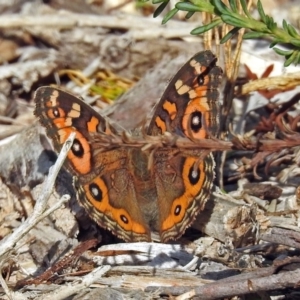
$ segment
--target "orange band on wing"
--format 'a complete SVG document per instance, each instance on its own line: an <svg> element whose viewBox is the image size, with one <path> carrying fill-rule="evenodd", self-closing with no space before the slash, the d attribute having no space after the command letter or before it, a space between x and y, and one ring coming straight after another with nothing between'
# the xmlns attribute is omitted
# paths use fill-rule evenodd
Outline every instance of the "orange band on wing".
<svg viewBox="0 0 300 300"><path fill-rule="evenodd" d="M160 128L161 132L162 133L163 133L167 130L166 128L166 124L158 115L155 119L156 126Z"/></svg>
<svg viewBox="0 0 300 300"><path fill-rule="evenodd" d="M169 215L162 223L162 231L166 231L175 226L175 224L180 223L183 219L186 213L186 211L190 204L200 192L204 184L206 178L205 169L205 164L202 162L198 162L198 159L190 157L186 159L184 165L182 173L183 174L184 192L181 196L175 199L172 204ZM199 178L197 183L193 184L190 182L189 175L191 171L195 164L196 162L198 165Z"/></svg>
<svg viewBox="0 0 300 300"><path fill-rule="evenodd" d="M110 205L108 190L106 184L100 177L96 177L92 183L84 186L84 191L85 189L87 199L92 204L94 208L103 214L107 215L110 218L116 221L123 229L127 231L131 231L138 234L147 234L146 230L144 226L134 221L125 209L121 208L116 208Z"/></svg>
<svg viewBox="0 0 300 300"><path fill-rule="evenodd" d="M91 120L87 123L88 131L91 132L97 132L97 127L99 124L99 119L94 116L92 116Z"/></svg>
<svg viewBox="0 0 300 300"><path fill-rule="evenodd" d="M167 111L169 115L171 120L174 120L176 116L177 112L177 109L176 104L171 102L167 100L166 99L163 105L163 108Z"/></svg>

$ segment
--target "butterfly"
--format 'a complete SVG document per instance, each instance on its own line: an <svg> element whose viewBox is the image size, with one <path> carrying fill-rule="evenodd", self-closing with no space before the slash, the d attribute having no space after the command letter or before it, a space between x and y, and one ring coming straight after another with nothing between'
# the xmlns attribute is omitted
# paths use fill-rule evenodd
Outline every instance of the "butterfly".
<svg viewBox="0 0 300 300"><path fill-rule="evenodd" d="M161 242L179 238L191 224L204 207L211 194L214 177L214 160L212 154L208 154L203 157L201 150L188 150L178 153L177 149L161 148L151 153L138 148L122 147L104 149L96 142L103 137L120 134L119 130L108 120L79 98L62 90L51 87L39 87L35 94L35 108L34 113L45 128L48 136L53 142L54 148L58 153L71 132L76 132L75 138L66 160L65 167L73 175L73 183L79 203L84 207L90 217L102 227L106 228L125 241L151 241L151 232L159 232ZM197 53L182 67L168 85L156 107L152 118L147 129L147 135L158 136L167 132L186 137L193 141L209 138L218 131L219 89L223 70L216 65L217 59L210 50ZM148 168L151 155L151 169Z"/></svg>

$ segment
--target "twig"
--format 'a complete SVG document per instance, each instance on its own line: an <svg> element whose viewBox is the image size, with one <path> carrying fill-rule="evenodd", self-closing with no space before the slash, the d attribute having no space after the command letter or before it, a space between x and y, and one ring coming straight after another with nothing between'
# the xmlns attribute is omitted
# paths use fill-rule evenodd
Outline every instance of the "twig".
<svg viewBox="0 0 300 300"><path fill-rule="evenodd" d="M300 273L300 269L298 269L293 271L280 273L280 274L259 277L259 275L255 278L239 280L233 280L224 285L223 279L217 282L211 283L198 287L162 287L150 287L145 290L152 293L159 288L160 294L174 295L178 295L186 293L194 289L194 295L200 296L202 300L214 299L219 298L230 297L238 295L243 295L265 291L269 291L274 290L274 286L277 289L283 289L289 287L293 288L299 284Z"/></svg>
<svg viewBox="0 0 300 300"><path fill-rule="evenodd" d="M67 140L64 145L62 149L54 166L50 169L48 178L45 183L45 187L43 190L43 194L40 195L37 201L33 212L31 216L19 227L6 239L3 240L0 244L0 262L12 251L19 240L31 230L42 219L47 215L59 207L63 202L67 201L67 197L62 197L60 201L53 207L49 209L45 212L46 205L49 198L52 192L56 178L61 168L75 137L75 133L72 133Z"/></svg>
<svg viewBox="0 0 300 300"><path fill-rule="evenodd" d="M192 299L195 295L195 290L192 290L186 293L182 294L181 295L176 297L175 300L181 300Z"/></svg>
<svg viewBox="0 0 300 300"><path fill-rule="evenodd" d="M100 151L109 151L120 147L135 148L139 148L143 151L159 150L162 151L170 151L170 149L175 149L180 151L197 150L222 151L231 150L248 150L258 152L274 152L279 151L285 148L289 148L297 146L300 146L300 136L297 132L287 135L285 139L261 139L259 140L253 137L243 136L238 135L233 138L232 141L225 141L217 138L207 139L191 140L187 138L168 133L158 136L151 136L147 135L139 136L133 136L125 133L122 135L99 135L95 136L95 144Z"/></svg>
<svg viewBox="0 0 300 300"><path fill-rule="evenodd" d="M284 91L291 88L294 88L300 84L299 73L299 72L295 73L287 74L286 75L274 77L262 78L255 80L252 81L243 85L241 89L237 92L239 96L243 95L247 95L252 92L255 91L262 89L266 89L267 88L268 90L277 89Z"/></svg>
<svg viewBox="0 0 300 300"><path fill-rule="evenodd" d="M58 274L62 269L66 268L72 264L75 261L86 251L91 248L96 246L98 241L97 239L90 239L92 240L88 240L81 243L73 249L68 252L62 259L57 262L47 270L43 273L35 278L22 280L17 283L18 288L20 288L27 285L37 285L43 283L41 282L46 282L51 279L54 275L54 274Z"/></svg>
<svg viewBox="0 0 300 300"><path fill-rule="evenodd" d="M3 289L7 297L11 300L13 300L13 296L6 283L2 275L2 272L0 272L0 285ZM2 265L0 262L0 270L2 269Z"/></svg>
<svg viewBox="0 0 300 300"><path fill-rule="evenodd" d="M64 145L62 149L54 166L50 169L48 178L45 184L44 193L40 195L37 201L33 212L31 216L19 227L9 236L0 243L0 270L6 259L14 249L15 245L19 242L19 240L23 237L36 225L44 218L59 207L71 197L64 195L56 204L46 211L45 210L48 200L52 192L56 178L62 166L75 137L75 133L72 133L67 140ZM0 280L1 284L5 291L5 292L9 299L12 299L12 295L2 276L0 276Z"/></svg>
<svg viewBox="0 0 300 300"><path fill-rule="evenodd" d="M79 14L62 11L59 11L54 14L48 14L33 16L27 15L11 14L7 16L4 15L0 16L0 28L6 28L10 29L15 28L19 28L23 29L27 27L34 27L38 26L42 28L51 28L68 29L86 27L118 29L130 30L130 36L134 38L141 37L139 38L147 39L160 37L171 38L186 37L190 36L189 32L199 24L197 23L185 23L177 21L171 21L169 22L171 26L163 27L161 25L161 21L157 19L148 19L143 17L123 15L115 15L104 16L85 14Z"/></svg>
<svg viewBox="0 0 300 300"><path fill-rule="evenodd" d="M276 228L272 228L263 234L261 235L260 239L261 239L268 242L280 244L300 249L300 233L295 231L278 228L274 227Z"/></svg>
<svg viewBox="0 0 300 300"><path fill-rule="evenodd" d="M77 293L78 292L89 286L101 278L104 274L108 272L111 268L110 266L102 266L97 268L87 275L86 275L82 277L82 282L77 284L67 285L65 285L46 295L45 294L38 298L36 299L39 300L50 300L57 299L55 300L65 299L70 296Z"/></svg>

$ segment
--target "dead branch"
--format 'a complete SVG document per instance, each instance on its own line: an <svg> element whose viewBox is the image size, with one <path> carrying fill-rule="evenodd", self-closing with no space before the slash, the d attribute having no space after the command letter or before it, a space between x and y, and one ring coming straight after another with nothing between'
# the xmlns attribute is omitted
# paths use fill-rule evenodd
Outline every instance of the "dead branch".
<svg viewBox="0 0 300 300"><path fill-rule="evenodd" d="M283 289L288 287L293 288L299 285L300 269L296 269L296 270L268 276L264 276L264 269L260 269L251 279L238 279L244 274L231 277L226 280L227 284L226 285L222 279L217 282L208 284L198 287L180 287L176 286L170 287L148 287L145 291L152 292L159 290L161 295L179 295L194 290L195 296L199 296L203 300L215 299L219 298L230 297L238 295L245 295L250 293L254 293L274 290L274 286L277 289ZM278 268L273 268L274 271Z"/></svg>
<svg viewBox="0 0 300 300"><path fill-rule="evenodd" d="M59 300L61 299L65 299L70 296L75 294L84 289L88 287L99 280L104 275L109 271L111 267L109 266L102 266L97 268L87 275L83 276L80 281L82 281L80 283L76 283L68 285L64 285L50 293L46 294L43 295L38 298L35 299L39 300L51 300L55 299Z"/></svg>
<svg viewBox="0 0 300 300"><path fill-rule="evenodd" d="M274 227L269 230L263 234L262 234L260 238L265 241L284 245L300 249L300 232L279 228Z"/></svg>
<svg viewBox="0 0 300 300"><path fill-rule="evenodd" d="M189 32L196 27L199 26L199 23L186 23L170 20L167 27L162 27L159 19L147 18L131 15L123 15L121 14L108 16L104 15L78 14L64 11L60 11L54 14L32 16L30 15L25 16L16 14L4 15L0 16L0 28L5 29L20 28L33 27L65 29L85 27L117 29L130 30L130 37L136 39L154 39L160 37L168 39L182 37L190 37Z"/></svg>
<svg viewBox="0 0 300 300"><path fill-rule="evenodd" d="M70 198L68 197L64 197L55 205L45 211L46 206L53 189L57 175L62 166L64 161L71 146L75 137L75 133L72 133L65 143L55 164L49 172L49 176L45 184L44 193L40 195L40 196L36 203L35 208L31 216L19 227L6 239L0 243L0 262L8 256L22 237L27 233L39 222L48 215L58 208L65 202Z"/></svg>
<svg viewBox="0 0 300 300"><path fill-rule="evenodd" d="M26 285L30 285L32 284L37 285L42 283L52 279L50 278L52 277L63 269L66 268L73 262L81 256L84 252L97 245L97 239L93 239L84 242L80 244L69 252L68 254L64 256L64 258L59 261L52 266L46 271L39 276L33 279L26 280L22 280L17 283L17 286L20 288Z"/></svg>
<svg viewBox="0 0 300 300"><path fill-rule="evenodd" d="M145 151L156 149L160 149L167 152L171 148L176 148L183 151L186 150L200 150L204 149L212 151L241 150L248 150L258 152L275 152L283 149L295 147L300 145L300 136L297 132L288 136L284 139L258 139L245 136L236 136L230 141L226 141L215 138L209 139L193 140L168 133L158 136L151 136L147 135L139 136L133 136L125 132L121 135L95 135L95 144L104 151L121 147L134 148L140 148Z"/></svg>
<svg viewBox="0 0 300 300"><path fill-rule="evenodd" d="M239 95L247 95L252 92L255 91L268 87L268 90L276 89L281 90L285 90L299 86L300 82L299 77L300 79L299 73L290 73L292 74L287 74L280 76L277 77L263 78L255 80L243 85L240 91L239 90Z"/></svg>

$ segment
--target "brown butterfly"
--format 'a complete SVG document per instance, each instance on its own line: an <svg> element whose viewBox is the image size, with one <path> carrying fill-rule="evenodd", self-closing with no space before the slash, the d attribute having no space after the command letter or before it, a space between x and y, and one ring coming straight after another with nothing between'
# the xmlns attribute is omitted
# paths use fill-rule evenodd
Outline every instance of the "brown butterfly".
<svg viewBox="0 0 300 300"><path fill-rule="evenodd" d="M211 193L214 176L214 161L211 153L200 160L201 150L176 154L176 149L159 149L153 153L151 170L148 169L149 153L140 149L124 147L103 151L95 141L103 135L118 134L117 130L108 121L80 99L64 91L50 87L41 87L36 91L35 98L36 107L34 113L46 129L47 134L53 141L55 150L59 152L63 144L71 132L76 132L76 136L66 161L66 168L74 177L74 185L79 202L86 210L91 218L101 226L110 230L116 235L126 241L151 241L151 231L158 231L162 242L179 238L203 208ZM222 69L216 65L217 58L209 51L203 51L196 54L180 69L168 86L157 106L147 130L147 135L160 135L167 131L174 134L185 136L193 140L209 138L209 134L215 134L218 128L218 89L222 75Z"/></svg>

